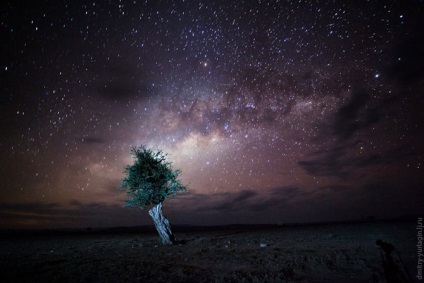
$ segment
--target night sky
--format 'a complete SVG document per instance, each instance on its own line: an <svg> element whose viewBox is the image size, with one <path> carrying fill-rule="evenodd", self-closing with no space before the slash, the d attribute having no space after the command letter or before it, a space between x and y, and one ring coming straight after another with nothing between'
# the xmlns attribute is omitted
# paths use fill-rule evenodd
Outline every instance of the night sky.
<svg viewBox="0 0 424 283"><path fill-rule="evenodd" d="M186 193L164 203L164 213L173 224L214 225L236 223L288 223L395 217L422 213L424 205L424 52L424 1L152 1L11 1L1 4L0 21L1 48L0 79L0 228L44 228L120 226L153 224L147 212L123 208L124 194L116 189L124 175L124 167L132 162L130 148L141 144L165 151L175 167L182 170L181 180L190 187Z"/></svg>

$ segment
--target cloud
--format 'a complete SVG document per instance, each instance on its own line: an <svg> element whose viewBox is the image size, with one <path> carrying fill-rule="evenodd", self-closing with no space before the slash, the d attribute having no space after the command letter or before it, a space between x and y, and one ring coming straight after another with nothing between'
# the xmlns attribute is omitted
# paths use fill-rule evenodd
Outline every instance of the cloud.
<svg viewBox="0 0 424 283"><path fill-rule="evenodd" d="M201 212L217 212L234 211L249 210L252 204L258 201L262 197L256 191L250 190L242 190L242 191L207 194L203 194L187 192L179 196L181 197L172 201L174 202L173 206L184 210L188 208L192 211L196 213Z"/></svg>
<svg viewBox="0 0 424 283"><path fill-rule="evenodd" d="M310 155L313 158L309 160L298 161L298 163L308 174L316 176L334 176L343 179L347 178L351 174L348 167L352 165L349 160L346 160L346 156L347 150L346 146L338 146L332 148L320 150L315 152Z"/></svg>
<svg viewBox="0 0 424 283"><path fill-rule="evenodd" d="M354 173L359 171L355 170L355 169L382 164L388 164L400 161L410 157L422 154L423 153L417 150L417 149L404 146L397 147L382 153L376 153L360 156L352 156L351 153L357 145L356 143L350 143L319 150L309 155L312 159L299 161L298 164L309 174L315 176L324 176L337 177L340 179L346 179L355 177Z"/></svg>
<svg viewBox="0 0 424 283"><path fill-rule="evenodd" d="M29 227L33 225L38 228L44 225L48 226L49 224L57 222L63 224L75 221L78 216L71 210L65 209L58 203L49 203L29 202L27 203L18 203L14 204L6 203L0 203L0 225L4 227L14 227L25 226Z"/></svg>
<svg viewBox="0 0 424 283"><path fill-rule="evenodd" d="M254 191L248 190L244 190L232 193L230 192L222 193L218 193L212 194L208 196L209 202L208 204L200 209L205 209L211 211L222 211L220 212L229 211L233 211L244 210L248 207L250 203L254 202L256 197L258 197L258 193Z"/></svg>
<svg viewBox="0 0 424 283"><path fill-rule="evenodd" d="M27 227L42 228L46 227L51 228L65 228L74 227L78 228L91 226L100 227L107 227L121 225L137 225L136 219L143 220L138 211L134 210L132 211L118 205L112 205L101 202L90 202L84 203L77 200L72 200L68 203L50 203L32 202L11 204L9 203L0 203L0 225L3 227ZM145 219L149 218L145 215Z"/></svg>
<svg viewBox="0 0 424 283"><path fill-rule="evenodd" d="M371 125L379 120L379 114L376 108L367 108L370 101L370 96L364 92L355 92L352 96L350 101L346 104L340 107L336 113L332 125L333 134L341 140L346 140L350 138L358 131Z"/></svg>
<svg viewBox="0 0 424 283"><path fill-rule="evenodd" d="M347 191L353 189L350 186L334 184L330 185L329 185L318 188L317 191L323 191L336 192L338 193Z"/></svg>
<svg viewBox="0 0 424 283"><path fill-rule="evenodd" d="M333 140L329 145L328 141L325 146L318 150L309 154L309 159L298 161L298 164L309 174L315 176L327 176L345 179L353 177L358 168L365 167L378 164L389 163L403 159L414 154L416 150L400 146L384 152L373 152L366 154L356 155L357 149L360 142L357 134L366 129L378 123L382 125L388 122L387 120L382 120L381 117L389 117L391 113L391 108L400 102L400 97L397 93L377 102L372 100L371 96L363 91L358 91L353 93L349 101L338 108L334 115L329 116L329 119L321 124L321 134L313 138L314 142ZM368 136L373 134L373 132L368 132Z"/></svg>
<svg viewBox="0 0 424 283"><path fill-rule="evenodd" d="M279 187L273 188L269 190L270 194L274 196L278 196L286 198L291 198L296 197L303 194L300 188L299 187L291 186L281 186L283 187Z"/></svg>
<svg viewBox="0 0 424 283"><path fill-rule="evenodd" d="M93 202L83 203L77 200L74 199L69 202L69 203L72 207L76 208L79 210L88 210L101 208L105 207L109 207L110 205L103 202Z"/></svg>
<svg viewBox="0 0 424 283"><path fill-rule="evenodd" d="M8 203L0 203L0 211L17 211L21 212L30 211L42 213L51 211L60 207L60 204L56 203L45 203L29 202L27 203L18 203L14 204Z"/></svg>
<svg viewBox="0 0 424 283"><path fill-rule="evenodd" d="M272 188L263 194L261 194L253 190L244 190L235 192L231 192L208 194L186 193L181 199L176 199L176 204L172 205L179 210L187 210L187 208L195 214L200 213L248 213L254 211L264 211L286 206L295 201L307 196L308 194L297 187L278 187L276 188Z"/></svg>

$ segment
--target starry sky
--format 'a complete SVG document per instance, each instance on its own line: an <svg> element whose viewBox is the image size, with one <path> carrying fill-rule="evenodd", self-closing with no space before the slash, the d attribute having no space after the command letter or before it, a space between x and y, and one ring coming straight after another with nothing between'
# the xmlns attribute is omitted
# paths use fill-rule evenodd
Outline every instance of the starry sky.
<svg viewBox="0 0 424 283"><path fill-rule="evenodd" d="M424 56L423 1L254 1L183 1L10 1L2 2L0 16L0 134L0 228L39 228L102 227L153 224L146 211L131 210L122 206L125 195L116 189L124 175L124 167L132 162L129 149L140 144L166 152L174 167L182 170L181 180L190 187L187 192L164 203L164 212L172 224L215 225L235 223L268 223L273 224L393 217L421 214L424 203L423 153L424 145Z"/></svg>

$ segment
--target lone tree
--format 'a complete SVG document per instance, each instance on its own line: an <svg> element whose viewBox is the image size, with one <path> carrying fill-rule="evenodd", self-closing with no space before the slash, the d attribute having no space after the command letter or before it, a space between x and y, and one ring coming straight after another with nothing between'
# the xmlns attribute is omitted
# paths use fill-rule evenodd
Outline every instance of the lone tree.
<svg viewBox="0 0 424 283"><path fill-rule="evenodd" d="M134 158L134 164L126 167L124 171L126 175L122 181L122 185L118 189L127 193L127 198L125 202L127 207L142 209L153 206L149 211L149 215L152 217L163 244L174 244L176 239L172 232L168 219L162 213L162 203L166 198L175 196L177 192L184 191L188 189L177 179L181 171L177 170L173 170L171 162L165 161L166 155L160 150L155 152L143 145L132 148L131 154Z"/></svg>

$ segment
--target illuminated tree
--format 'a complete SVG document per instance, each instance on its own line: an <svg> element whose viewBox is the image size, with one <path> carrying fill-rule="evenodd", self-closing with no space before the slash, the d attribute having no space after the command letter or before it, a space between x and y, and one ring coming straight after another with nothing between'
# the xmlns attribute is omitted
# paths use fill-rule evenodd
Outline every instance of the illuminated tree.
<svg viewBox="0 0 424 283"><path fill-rule="evenodd" d="M163 244L174 244L176 239L171 230L171 227L168 220L162 213L162 202L167 198L174 197L177 193L188 189L177 179L181 171L173 169L171 163L166 161L166 155L160 150L155 152L142 145L140 147L136 147L131 150L131 154L134 159L134 164L126 167L124 171L126 175L118 189L127 193L127 198L125 202L126 206L133 208L144 209L148 207L152 207L149 211L149 215L152 217Z"/></svg>

